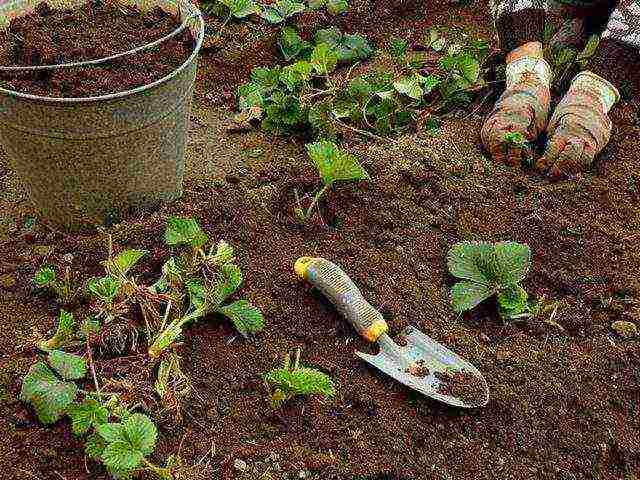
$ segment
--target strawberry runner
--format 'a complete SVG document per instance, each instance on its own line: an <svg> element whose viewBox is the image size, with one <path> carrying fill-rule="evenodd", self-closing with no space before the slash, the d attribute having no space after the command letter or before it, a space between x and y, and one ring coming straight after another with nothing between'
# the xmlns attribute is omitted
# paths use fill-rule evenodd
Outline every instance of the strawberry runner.
<svg viewBox="0 0 640 480"><path fill-rule="evenodd" d="M536 163L540 169L556 176L578 173L588 167L609 141L612 128L608 113L619 100L621 91L630 96L640 94L640 3L636 0L564 0L560 1L530 0L492 0L491 7L501 47L507 54L507 88L486 121L482 131L483 142L496 161L518 165L528 152L525 144L511 141L514 133L520 134L525 141L534 141L546 128L549 140L545 155ZM542 55L542 38L547 14L552 11L565 17L575 38L595 33L600 34L600 44L584 70L575 77L567 93L547 123L550 111L549 94L552 72Z"/></svg>

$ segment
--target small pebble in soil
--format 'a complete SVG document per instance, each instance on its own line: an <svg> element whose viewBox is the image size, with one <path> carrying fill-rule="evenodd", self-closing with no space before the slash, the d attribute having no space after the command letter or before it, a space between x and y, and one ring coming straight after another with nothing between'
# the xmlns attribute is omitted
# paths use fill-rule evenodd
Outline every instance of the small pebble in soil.
<svg viewBox="0 0 640 480"><path fill-rule="evenodd" d="M233 465L235 469L239 471L244 472L248 469L247 463L240 459L235 459Z"/></svg>
<svg viewBox="0 0 640 480"><path fill-rule="evenodd" d="M612 323L611 327L617 334L623 338L632 338L638 336L638 329L636 325L632 322L619 320Z"/></svg>

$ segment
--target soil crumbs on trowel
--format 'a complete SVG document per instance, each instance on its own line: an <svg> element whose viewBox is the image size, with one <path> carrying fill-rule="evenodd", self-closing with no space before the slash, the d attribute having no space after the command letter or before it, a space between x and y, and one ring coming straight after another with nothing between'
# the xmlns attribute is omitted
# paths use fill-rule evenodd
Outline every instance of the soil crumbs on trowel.
<svg viewBox="0 0 640 480"><path fill-rule="evenodd" d="M610 335L610 323L620 319L640 323L640 185L637 107L625 101L613 112L613 145L593 169L579 178L553 183L529 171L523 172L492 163L480 153L477 136L485 111L448 118L434 138L407 136L382 144L355 136L344 138L345 147L358 157L373 179L365 185L339 185L327 195L320 217L301 227L289 213L290 191L322 186L300 139L280 138L260 131L229 135L213 119L219 114L211 99L225 101L255 66L271 65L279 55L276 28L257 45L253 29L240 22L229 25L228 45L203 55L188 153L188 174L184 199L155 213L135 213L109 228L115 251L137 247L150 251L134 273L146 281L157 277L170 249L161 241L168 216L181 215L197 218L212 239L226 239L235 249L245 281L239 293L265 312L266 329L250 341L242 338L229 323L215 315L190 327L178 352L198 394L184 406L182 420L149 401L147 412L159 425L158 445L151 460L161 465L171 455L178 455L184 468L178 480L242 479L403 480L594 480L632 479L640 470L640 342ZM0 464L0 471L17 480L107 480L103 467L86 458L66 419L50 427L39 424L31 408L18 400L21 378L38 357L32 337L52 335L60 304L34 294L32 277L41 264L60 264L71 253L73 271L81 281L100 274L107 249L106 235L62 235L35 224L27 210L13 213L0 260ZM392 338L411 324L459 354L480 370L489 384L490 400L485 407L471 410L452 408L420 395L354 357L354 350L376 353L319 293L300 282L292 270L296 258L309 255L326 257L341 266L388 321ZM462 317L451 311L448 297L455 280L447 273L446 251L460 240L513 240L530 244L534 264L523 284L532 297L559 302L555 318L504 324L490 300ZM313 16L308 23L325 28L336 22L344 30L367 34L381 47L384 34L419 37L432 25L463 25L481 29L491 38L487 2L462 8L448 1L430 2L408 14L393 10L392 2L355 0L347 17ZM315 397L293 401L277 412L271 407L261 376L301 346L304 364L327 372L336 384L337 396L329 402ZM135 354L123 361L101 360L97 374L101 379L116 372L133 395L141 371ZM0 174L3 187L15 181L4 168ZM206 171L203 166L224 163L225 172Z"/></svg>
<svg viewBox="0 0 640 480"><path fill-rule="evenodd" d="M0 33L0 66L22 66L53 65L99 59L116 54L125 52L157 40L174 31L180 24L179 20L158 6L144 14L132 6L96 1L72 10L53 9L46 3L40 3L32 13L12 19L8 29ZM101 64L88 67L76 67L30 72L0 72L0 87L11 90L40 96L61 97L87 97L121 92L149 84L168 75L185 62L193 51L196 42L188 28L176 36L163 42L159 46Z"/></svg>

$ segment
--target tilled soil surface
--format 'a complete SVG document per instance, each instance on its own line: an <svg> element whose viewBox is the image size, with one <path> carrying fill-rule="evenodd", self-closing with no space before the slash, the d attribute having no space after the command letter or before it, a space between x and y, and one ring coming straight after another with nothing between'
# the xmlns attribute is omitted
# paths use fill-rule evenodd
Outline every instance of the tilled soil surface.
<svg viewBox="0 0 640 480"><path fill-rule="evenodd" d="M179 20L158 7L144 14L132 7L97 1L72 10L51 9L46 3L39 4L34 12L11 20L9 28L0 33L0 66L22 66L53 65L99 59L131 50L159 39L175 30L180 24ZM7 89L43 96L58 97L87 97L120 92L151 83L167 75L185 62L196 46L191 31L187 30L153 48L106 63L88 67L78 67L32 72L0 72L0 86Z"/></svg>
<svg viewBox="0 0 640 480"><path fill-rule="evenodd" d="M244 70L226 60L233 46L203 57L188 150L188 179L183 200L154 213L134 214L109 229L116 249L143 248L151 251L137 271L143 280L156 276L169 250L161 241L167 217L176 213L196 217L213 239L225 239L234 246L246 280L240 294L262 309L268 324L254 340L243 340L223 319L212 317L189 328L180 355L198 393L185 405L182 422L152 405L149 412L160 425L160 442L152 458L159 463L172 453L184 461L178 478L271 478L468 480L485 479L631 479L640 472L640 345L637 337L621 338L609 328L616 319L640 323L640 184L637 105L623 104L612 116L616 127L610 148L592 171L572 180L553 183L531 172L521 172L491 163L480 151L477 135L483 116L464 112L447 120L436 137L407 136L378 143L347 136L345 142L371 175L371 182L335 187L322 207L323 215L303 228L291 216L291 190L308 191L320 184L300 140L276 138L259 132L225 134L222 109L211 102L225 102L225 89L246 78L256 57L247 56ZM52 332L59 305L33 294L31 277L41 263L61 263L63 255L73 254L73 270L80 280L99 273L106 250L104 235L64 235L32 224L25 199L17 194L1 201L5 236L0 263L0 470L17 479L104 479L103 469L86 459L66 420L47 428L38 424L31 409L17 400L21 377L37 357L32 339ZM491 390L488 406L475 410L456 410L422 397L358 360L353 351L374 352L318 293L294 277L293 263L302 256L325 256L341 266L361 288L365 297L382 311L394 336L411 324L466 358L482 371ZM515 240L531 245L533 268L523 285L532 296L559 302L552 323L546 316L526 323L503 324L491 301L460 317L449 308L448 291L455 280L446 272L445 253L455 242L473 240ZM314 398L291 402L281 412L272 410L260 377L298 347L303 348L302 363L325 370L336 381L337 397L329 402ZM412 35L433 23L469 24L488 31L486 5L464 8L430 4L425 13L403 16L375 1L377 7L359 17L361 24L391 25ZM136 354L120 363L99 359L98 376L119 371L134 386L145 370ZM5 188L14 188L13 176L3 169L0 178ZM268 48L263 55L274 60L278 52Z"/></svg>

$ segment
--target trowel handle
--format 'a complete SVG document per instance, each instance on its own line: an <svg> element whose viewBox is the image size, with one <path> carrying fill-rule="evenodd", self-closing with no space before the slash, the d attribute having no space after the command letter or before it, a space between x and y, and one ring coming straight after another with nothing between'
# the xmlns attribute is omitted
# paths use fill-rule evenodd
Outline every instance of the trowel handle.
<svg viewBox="0 0 640 480"><path fill-rule="evenodd" d="M360 291L346 273L333 263L323 258L302 257L296 261L295 268L296 274L316 287L332 302L337 309L367 341L374 342L383 334L387 332L388 328L387 324L380 312L365 300Z"/></svg>

